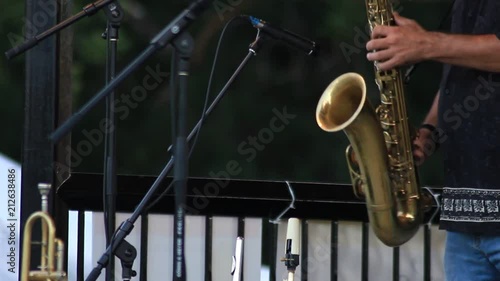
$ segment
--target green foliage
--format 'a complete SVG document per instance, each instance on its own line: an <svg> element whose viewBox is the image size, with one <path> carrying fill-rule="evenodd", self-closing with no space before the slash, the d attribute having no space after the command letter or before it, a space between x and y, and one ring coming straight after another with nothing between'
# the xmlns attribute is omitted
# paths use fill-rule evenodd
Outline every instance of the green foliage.
<svg viewBox="0 0 500 281"><path fill-rule="evenodd" d="M191 66L189 101L189 127L194 126L201 114L208 77L220 33L225 23L232 17L239 14L251 14L320 42L323 53L314 59L278 42L266 41L262 50L250 62L232 86L226 96L210 116L203 128L191 159L191 176L209 176L209 172L222 171L230 160L236 160L244 170L237 178L282 179L312 181L349 182L344 154L348 142L343 133L329 134L319 129L314 118L317 102L325 87L340 74L350 71L360 72L367 80L370 87L370 98L377 102L378 96L373 80L373 67L365 58L364 45L356 46L356 29L363 31L366 26L366 12L364 2L343 0L335 1L278 0L268 1L243 0L236 8L229 5L238 1L215 1L223 4L226 10L209 9L190 30L197 43ZM166 149L171 144L169 91L167 78L159 86L147 93L147 97L136 105L117 125L119 172L134 174L157 174L169 158ZM106 41L101 38L106 26L106 18L100 13L92 17L83 19L72 27L74 34L74 64L72 70L72 88L73 110L78 109L104 86ZM127 12L121 26L117 69L122 69L146 47L150 39L183 9L188 1L177 1L167 6L162 1L150 0L146 1L124 1ZM23 57L7 63L3 59L0 65L0 121L5 130L0 142L0 151L19 160L21 155L23 102L24 96ZM255 38L255 31L249 24L237 23L228 30L222 45L220 60L216 70L211 100L222 87L246 54L248 45ZM427 112L436 91L441 67L431 62L420 65L408 89L409 110L413 124L419 124ZM268 128L275 115L274 110L282 111L285 106L294 117L282 132L274 132L272 140L249 161L250 154L241 154L238 148ZM132 94L134 87L143 85L143 79L148 73L146 66L155 68L158 64L162 71L169 71L171 51L166 49L149 60L116 90L117 99ZM438 25L448 3L415 3L403 2L403 15L415 18L431 29ZM21 1L6 0L0 23L0 31L5 39L10 32L21 34L24 13ZM73 149L78 152L78 144L89 139L84 133L97 129L104 115L104 105L100 105L73 131ZM101 142L73 168L77 171L101 172L103 150ZM441 180L440 157L435 157L422 168L421 178L424 184L438 185ZM77 12L88 2L74 1L72 11ZM344 53L343 44L355 48L356 52L348 56ZM0 40L0 46L4 51L11 47L8 40Z"/></svg>

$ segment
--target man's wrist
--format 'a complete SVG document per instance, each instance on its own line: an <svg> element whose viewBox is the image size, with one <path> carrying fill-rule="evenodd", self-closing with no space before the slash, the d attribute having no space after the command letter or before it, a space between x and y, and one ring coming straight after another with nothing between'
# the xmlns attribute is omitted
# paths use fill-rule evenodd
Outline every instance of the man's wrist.
<svg viewBox="0 0 500 281"><path fill-rule="evenodd" d="M440 146L438 141L435 140L436 136L434 135L437 131L437 129L434 125L427 123L423 123L419 128L419 136L423 139L427 139L433 142L435 146L435 149L438 149L439 147Z"/></svg>
<svg viewBox="0 0 500 281"><path fill-rule="evenodd" d="M438 32L431 31L427 31L426 42L424 49L421 53L423 58L423 60L434 60L440 57L441 57L441 44L444 39L445 34Z"/></svg>
<svg viewBox="0 0 500 281"><path fill-rule="evenodd" d="M430 131L430 133L434 133L432 132L436 131L436 127L434 125L427 123L423 123L420 127L420 129L425 129Z"/></svg>

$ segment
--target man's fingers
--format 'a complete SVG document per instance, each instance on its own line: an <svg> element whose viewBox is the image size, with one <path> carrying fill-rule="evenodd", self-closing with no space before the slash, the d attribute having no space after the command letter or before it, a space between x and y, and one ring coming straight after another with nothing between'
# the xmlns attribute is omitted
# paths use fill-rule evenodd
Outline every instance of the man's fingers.
<svg viewBox="0 0 500 281"><path fill-rule="evenodd" d="M379 71L386 71L394 68L398 65L398 61L393 56L392 58L386 61L376 63L377 67Z"/></svg>
<svg viewBox="0 0 500 281"><path fill-rule="evenodd" d="M386 37L390 32L393 27L394 29L394 27L382 25L378 25L373 28L371 36L372 39L376 39L382 37Z"/></svg>
<svg viewBox="0 0 500 281"><path fill-rule="evenodd" d="M413 150L413 153L414 161L417 165L421 165L425 159L425 155L422 149L420 149L418 145L414 145L414 148L417 148Z"/></svg>
<svg viewBox="0 0 500 281"><path fill-rule="evenodd" d="M370 61L383 61L391 59L393 55L391 50L382 50L375 52L371 52L367 54L367 59Z"/></svg>
<svg viewBox="0 0 500 281"><path fill-rule="evenodd" d="M382 38L378 39L374 39L367 42L366 47L367 50L370 51L378 50L387 49L389 45L386 39Z"/></svg>

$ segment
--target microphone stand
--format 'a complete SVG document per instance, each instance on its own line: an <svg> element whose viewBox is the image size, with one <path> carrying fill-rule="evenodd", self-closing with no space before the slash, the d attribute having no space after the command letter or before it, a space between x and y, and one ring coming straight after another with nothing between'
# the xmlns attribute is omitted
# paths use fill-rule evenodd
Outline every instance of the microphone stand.
<svg viewBox="0 0 500 281"><path fill-rule="evenodd" d="M112 3L117 0L99 0L88 5L83 8L82 11L78 13L73 16L66 19L49 29L29 39L23 43L5 52L5 57L9 60L23 53L37 45L40 42L53 34L70 25L78 21L82 18L86 16L91 16L101 9Z"/></svg>
<svg viewBox="0 0 500 281"><path fill-rule="evenodd" d="M195 0L188 8L183 11L172 21L152 39L148 47L137 57L108 84L78 111L50 135L49 139L54 142L58 141L64 136L71 131L71 129L81 121L86 114L105 98L122 82L143 63L155 53L168 45L193 22L194 22L199 14L207 8L213 0Z"/></svg>
<svg viewBox="0 0 500 281"><path fill-rule="evenodd" d="M174 220L174 236L173 281L186 281L185 254L184 255L185 226L186 187L188 176L188 162L187 127L187 91L189 71L189 62L194 48L193 44L194 40L187 31L175 39L172 44L174 48L172 56L172 64L171 89L170 94L172 98L171 105L171 114L174 126L172 130L174 149L173 158L175 159L174 172L175 205Z"/></svg>
<svg viewBox="0 0 500 281"><path fill-rule="evenodd" d="M118 1L114 0L99 0L84 7L82 11L64 20L47 30L29 39L23 43L5 52L6 57L9 60L25 52L34 47L40 42L57 32L75 23L84 17L93 15L103 8L108 20L106 32L102 36L107 39L106 64L106 76L105 78L107 83L114 78L116 71L116 59L118 35L118 31L124 13ZM115 205L116 191L116 162L115 149L116 145L115 130L116 122L114 112L114 92L106 99L106 119L109 123L105 127L105 135L104 178L105 201L104 206L107 217L105 218L106 234L106 243L109 244L116 223L115 218L116 209ZM106 281L114 280L114 260L112 260L107 268Z"/></svg>
<svg viewBox="0 0 500 281"><path fill-rule="evenodd" d="M154 182L146 194L137 206L131 216L131 217L121 223L114 235L110 244L98 261L98 265L93 269L85 281L95 281L99 276L103 268L108 264L110 256L116 253L117 249L123 248L123 244L128 244L125 239L131 232L138 217L146 211L148 207L148 203L154 198L163 181L172 169L174 159L172 156L169 161ZM222 98L237 76L248 62L251 57L256 55L261 46L259 36L250 46L249 52L242 62L221 91L209 107L202 118L193 129L187 138L188 143L197 131L201 129L202 122L211 112ZM179 277L186 276L182 273L182 269L186 267L183 265L182 260L174 260L174 262L178 262L178 265L174 267L174 275L178 274L175 270L180 269ZM182 178L183 175L179 173L176 178ZM178 186L182 187L183 182L179 182ZM176 199L181 196L176 193ZM182 237L182 232L176 235ZM181 242L183 241L176 241L174 238L174 243ZM181 255L177 255L176 258L182 257ZM182 218L182 213L178 216ZM180 81L181 85L184 82ZM179 207L183 208L185 205ZM116 77L113 82L117 79ZM177 246L178 244L173 245Z"/></svg>
<svg viewBox="0 0 500 281"><path fill-rule="evenodd" d="M103 8L108 20L107 24L107 28L103 36L107 40L106 61L106 75L105 79L108 84L114 78L116 71L116 57L117 50L118 32L123 15L123 11L118 1L114 0L99 0L84 7L82 11L66 19L49 29L31 38L20 45L8 50L5 54L7 59L11 59L25 52L34 47L40 42L57 32L75 23L84 17L93 15ZM104 179L105 201L104 206L107 216L105 217L106 237L106 243L109 244L116 222L115 216L116 210L115 200L116 196L116 158L115 154L116 142L115 132L116 124L114 109L114 92L112 92L106 101L106 119L108 123L105 127L105 133ZM109 281L114 280L114 260L112 259L107 269L106 280ZM122 265L124 264L122 256L118 256L122 261Z"/></svg>
<svg viewBox="0 0 500 281"><path fill-rule="evenodd" d="M116 181L116 124L114 100L115 100L115 93L113 90L106 99L106 123L104 134L105 141L104 146L104 162L103 183L105 196L104 202L106 241L106 246L109 246L112 237L116 226L116 196L117 192ZM116 76L116 67L119 32L120 25L124 14L119 2L108 4L104 10L108 19L106 31L103 36L107 41L106 64L106 83L108 84ZM115 260L111 259L106 269L106 281L114 281ZM116 254L121 261L123 271L131 272L131 263L125 263L124 256ZM131 244L129 248L134 248Z"/></svg>

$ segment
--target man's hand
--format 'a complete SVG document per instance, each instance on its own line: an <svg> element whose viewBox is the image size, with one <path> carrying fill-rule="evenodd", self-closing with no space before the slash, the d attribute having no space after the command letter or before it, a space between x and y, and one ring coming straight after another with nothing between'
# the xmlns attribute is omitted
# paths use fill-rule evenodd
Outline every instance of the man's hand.
<svg viewBox="0 0 500 281"><path fill-rule="evenodd" d="M418 166L422 165L427 158L431 156L436 149L436 145L432 139L432 134L429 130L425 128L421 128L418 132L417 136L413 142L413 155L415 164Z"/></svg>
<svg viewBox="0 0 500 281"><path fill-rule="evenodd" d="M378 69L382 71L388 70L403 65L412 64L425 59L426 49L429 48L432 42L431 37L431 33L422 28L420 25L413 20L399 16L400 15L394 12L394 18L397 26L376 26L373 30L371 40L367 43L366 47L368 51L377 51L368 53L367 58L371 61L376 61Z"/></svg>
<svg viewBox="0 0 500 281"><path fill-rule="evenodd" d="M425 160L426 156L423 148L425 143L421 137L416 137L413 143L414 147L413 152L413 155L415 164L418 166L422 165Z"/></svg>

